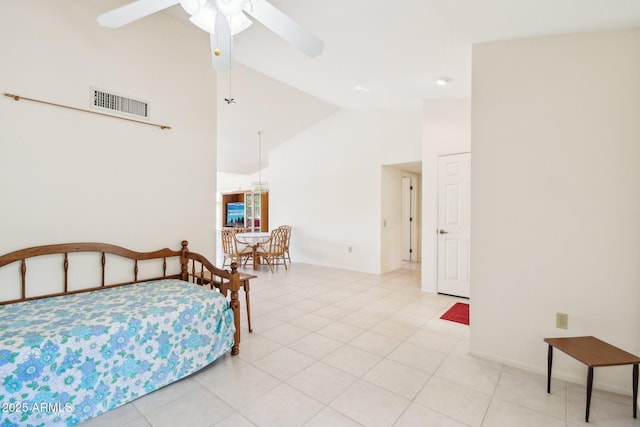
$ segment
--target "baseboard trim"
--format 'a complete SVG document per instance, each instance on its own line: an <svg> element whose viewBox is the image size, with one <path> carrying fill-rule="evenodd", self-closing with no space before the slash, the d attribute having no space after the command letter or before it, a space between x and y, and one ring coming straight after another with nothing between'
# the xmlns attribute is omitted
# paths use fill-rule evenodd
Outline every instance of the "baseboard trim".
<svg viewBox="0 0 640 427"><path fill-rule="evenodd" d="M470 350L469 354L486 360L499 363L513 368L520 369L527 372L544 376L546 379L547 373L546 366L542 368L512 360L496 357L490 354ZM552 379L559 379L567 382L584 386L586 385L586 369L584 376L576 376L559 370L553 369ZM632 392L631 387L627 388L622 388L613 384L598 382L600 383L594 383L594 389L628 396L632 396ZM640 401L636 403L640 409Z"/></svg>

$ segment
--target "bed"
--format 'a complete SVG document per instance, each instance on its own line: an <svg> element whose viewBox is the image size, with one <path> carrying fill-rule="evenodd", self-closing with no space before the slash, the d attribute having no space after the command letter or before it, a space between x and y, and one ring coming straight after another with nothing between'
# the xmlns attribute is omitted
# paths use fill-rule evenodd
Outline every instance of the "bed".
<svg viewBox="0 0 640 427"><path fill-rule="evenodd" d="M100 243L83 243L50 245L20 250L0 257L0 267L11 266L16 276L16 297L0 301L0 426L73 425L124 404L193 373L230 351L234 355L239 353L240 336L238 290L240 286L236 263L232 264L230 271L217 268L201 255L190 251L184 240L180 250L163 249L152 252L136 252L118 246ZM30 266L51 263L60 265L60 289L42 294L30 288L30 278L52 280L50 272L38 275ZM78 286L79 279L93 263L98 273L87 274L97 282L86 282L87 286ZM0 275L0 290L7 288L6 275ZM40 279L39 289L47 288Z"/></svg>

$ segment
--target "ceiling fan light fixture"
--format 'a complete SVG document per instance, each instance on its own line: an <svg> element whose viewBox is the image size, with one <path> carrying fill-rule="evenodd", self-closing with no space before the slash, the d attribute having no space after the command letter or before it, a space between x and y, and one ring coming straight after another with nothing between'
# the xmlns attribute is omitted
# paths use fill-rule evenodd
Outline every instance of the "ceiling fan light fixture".
<svg viewBox="0 0 640 427"><path fill-rule="evenodd" d="M179 2L183 9L190 15L194 15L198 13L203 5L207 3L207 0L179 0Z"/></svg>
<svg viewBox="0 0 640 427"><path fill-rule="evenodd" d="M233 17L237 15L242 12L243 8L244 8L245 0L216 0L215 3L218 10L223 14L228 17Z"/></svg>
<svg viewBox="0 0 640 427"><path fill-rule="evenodd" d="M206 2L200 9L197 14L192 15L189 20L201 29L211 34L215 34L215 23L217 11L213 6ZM235 35L246 29L254 22L243 13L240 13L230 18L228 16L227 18L232 36Z"/></svg>
<svg viewBox="0 0 640 427"><path fill-rule="evenodd" d="M199 28L211 34L215 33L216 29L216 11L209 3L205 3L195 15L191 15L190 21Z"/></svg>
<svg viewBox="0 0 640 427"><path fill-rule="evenodd" d="M210 3L205 3L196 14L192 15L189 19L193 24L197 26L201 29L211 34L215 33L215 21L217 13L216 9L209 4Z"/></svg>

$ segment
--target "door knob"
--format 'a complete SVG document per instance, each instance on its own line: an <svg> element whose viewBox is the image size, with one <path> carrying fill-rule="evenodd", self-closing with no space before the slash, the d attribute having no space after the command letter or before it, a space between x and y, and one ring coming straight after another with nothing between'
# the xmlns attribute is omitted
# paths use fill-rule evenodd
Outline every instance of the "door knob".
<svg viewBox="0 0 640 427"><path fill-rule="evenodd" d="M440 229L439 232L439 234L448 234L448 232L444 230Z"/></svg>

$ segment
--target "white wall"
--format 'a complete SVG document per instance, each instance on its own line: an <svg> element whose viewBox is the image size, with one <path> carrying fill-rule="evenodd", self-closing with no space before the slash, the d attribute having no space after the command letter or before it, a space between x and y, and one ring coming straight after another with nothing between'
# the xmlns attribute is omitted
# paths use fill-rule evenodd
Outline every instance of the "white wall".
<svg viewBox="0 0 640 427"><path fill-rule="evenodd" d="M472 292L471 317L471 353L534 371L546 372L546 347L543 337L593 335L633 353L640 354L640 167L640 55L640 30L631 30L540 38L475 45L473 52L472 144L473 150L471 264ZM595 386L630 394L631 367L596 368ZM554 360L554 376L585 383L585 366L558 352ZM555 312L569 313L569 330L555 329Z"/></svg>
<svg viewBox="0 0 640 427"><path fill-rule="evenodd" d="M470 151L471 143L471 99L445 99L443 100L425 100L423 104L423 117L422 196L422 263L421 267L422 291L437 292L437 206L438 184L438 156L466 152Z"/></svg>
<svg viewBox="0 0 640 427"><path fill-rule="evenodd" d="M295 261L373 273L381 273L382 204L394 202L383 200L382 189L382 165L418 161L421 156L421 117L419 112L366 110L342 110L337 112L269 152L269 182L270 186L269 217L270 225L288 224L293 227L291 246L292 257Z"/></svg>
<svg viewBox="0 0 640 427"><path fill-rule="evenodd" d="M4 96L0 99L0 204L0 254L29 246L76 241L102 241L141 251L170 247L178 250L182 239L189 239L191 249L213 257L215 253L216 129L216 78L210 66L206 33L192 29L169 16L155 15L116 30L99 27L95 19L98 14L122 4L118 1L85 2L80 0L34 1L7 0L0 2L0 79L2 91L87 109L89 105L89 87L93 86L150 101L151 122L170 125L173 129L167 130L24 101L17 102Z"/></svg>

